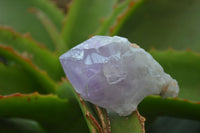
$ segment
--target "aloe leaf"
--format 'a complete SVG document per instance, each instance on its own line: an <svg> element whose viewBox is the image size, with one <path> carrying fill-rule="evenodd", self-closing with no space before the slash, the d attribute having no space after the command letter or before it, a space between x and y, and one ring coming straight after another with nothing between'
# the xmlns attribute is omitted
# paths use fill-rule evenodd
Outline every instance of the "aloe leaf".
<svg viewBox="0 0 200 133"><path fill-rule="evenodd" d="M97 30L100 24L100 19L107 17L111 12L113 8L113 4L114 4L116 0L83 0L74 0L69 9L70 9L67 15L63 28L62 34L66 44L70 48L71 48L85 40L92 34Z"/></svg>
<svg viewBox="0 0 200 133"><path fill-rule="evenodd" d="M22 66L21 67L26 71L24 72L26 72L33 78L33 82L39 83L40 85L41 91L44 93L53 93L55 92L55 88L56 86L53 80L50 79L45 72L42 71L38 68L27 58L23 57L14 51L12 48L5 46L0 45L0 55L4 57L8 60L11 60Z"/></svg>
<svg viewBox="0 0 200 133"><path fill-rule="evenodd" d="M0 118L0 131L4 133L28 133L26 132L31 133L44 133L47 131L44 131L36 121L24 119L16 118Z"/></svg>
<svg viewBox="0 0 200 133"><path fill-rule="evenodd" d="M68 50L67 45L65 45L64 41L55 25L52 22L47 16L47 15L42 12L41 10L34 8L33 9L32 7L31 12L33 12L43 24L50 36L56 48L56 50L57 54L61 55L57 52L63 53L64 51L65 49L65 51Z"/></svg>
<svg viewBox="0 0 200 133"><path fill-rule="evenodd" d="M121 117L117 115L110 115L109 118L110 116L111 128L111 133L123 133L121 132L126 133L145 133L144 124L145 119L140 115L138 111L133 112L131 115L125 117Z"/></svg>
<svg viewBox="0 0 200 133"><path fill-rule="evenodd" d="M69 82L64 79L63 78L62 82L59 83L56 90L56 94L57 94L59 98L63 99L67 99L70 104L71 104L70 108L73 108L74 112L73 110L73 121L71 121L69 130L67 131L71 133L78 132L88 132L88 128L85 120L84 119L83 115L79 106L79 104L76 98L73 88Z"/></svg>
<svg viewBox="0 0 200 133"><path fill-rule="evenodd" d="M141 114L145 116L148 120L152 119L154 117L161 115L165 115L183 118L189 119L200 120L199 112L200 110L199 98L200 90L199 82L200 68L199 70L200 66L199 59L200 61L200 55L197 53L193 53L189 51L173 51L175 50L159 51L153 50L150 52L157 61L163 66L164 70L177 80L180 88L180 92L178 98L174 99L166 98L168 99L163 99L159 97L149 97L145 98L139 106L139 110Z"/></svg>
<svg viewBox="0 0 200 133"><path fill-rule="evenodd" d="M77 94L69 83L69 82L63 82L57 90L57 92L58 96L63 98L65 97L69 97L69 102L74 104L75 101L74 100L78 101L89 129L91 133L102 133L106 132L117 133L123 132L124 133L143 133L144 131L144 118L141 116L140 116L138 111L137 111L133 113L129 116L125 117L121 117L115 114L110 113L108 114L105 109L99 107L95 105L85 101Z"/></svg>
<svg viewBox="0 0 200 133"><path fill-rule="evenodd" d="M180 119L171 117L159 117L157 120L150 124L148 128L147 127L147 132L150 133L189 133L187 132L195 133L199 133L200 129L200 122L198 121L184 119Z"/></svg>
<svg viewBox="0 0 200 133"><path fill-rule="evenodd" d="M109 113L109 115L106 110L97 106L86 102L81 98L79 97L82 110L86 120L91 133L95 132L102 133L108 133L106 132L115 133L122 133L120 132L127 133L145 133L144 124L145 119L140 115L138 111L133 112L132 114L126 117L119 116L118 114Z"/></svg>
<svg viewBox="0 0 200 133"><path fill-rule="evenodd" d="M0 27L0 44L7 45L5 46L10 46L23 55L26 56L32 60L34 64L38 66L41 69L45 70L52 79L56 80L60 80L60 77L64 75L62 68L57 57L51 53L40 44L32 39L30 36L25 35L21 35L21 34L14 31L10 28Z"/></svg>
<svg viewBox="0 0 200 133"><path fill-rule="evenodd" d="M133 112L132 114L126 117L122 117L117 114L111 114L113 113L108 114L106 110L97 106L98 105L91 104L87 102L85 102L79 95L80 104L81 108L86 120L91 133L97 132L100 133L108 133L106 132L115 133L122 133L120 132L127 133L145 133L144 124L145 119L141 116L140 115L138 111Z"/></svg>
<svg viewBox="0 0 200 133"><path fill-rule="evenodd" d="M104 121L105 120L100 119L100 118L99 114L96 114L95 109L95 105L94 105L90 103L85 101L77 94L77 99L79 99L79 103L82 111L83 113L83 115L87 123L89 129L91 133L93 133L98 132L96 133L110 132L110 125L106 125ZM103 121L104 125L103 127L102 123ZM96 107L98 107L97 105ZM101 120L101 124L100 122Z"/></svg>
<svg viewBox="0 0 200 133"><path fill-rule="evenodd" d="M87 123L88 128L91 133L102 133L103 131L100 124L98 120L99 120L94 108L95 108L92 104L83 100L75 91L69 82L64 79L63 78L63 82L59 84L57 91L58 96L63 99L69 98L68 99L71 104L72 102L73 108L77 107L80 109L82 109L76 111L80 111L78 117L79 116L80 118L80 113L83 119L84 117L85 122L84 123L85 126ZM81 111L82 110L82 113Z"/></svg>
<svg viewBox="0 0 200 133"><path fill-rule="evenodd" d="M152 50L150 52L155 59L163 66L164 70L177 80L180 88L179 98L187 99L193 101L198 101L199 103L200 99L199 95L200 93L200 86L199 82L200 76L200 54L198 53L194 53L190 51L176 51L172 50L160 51Z"/></svg>
<svg viewBox="0 0 200 133"><path fill-rule="evenodd" d="M51 20L60 31L62 22L64 16L59 9L48 0L11 0L7 1L3 0L0 0L0 25L12 27L17 31L23 33L29 33L37 40L45 44L46 44L47 49L48 47L53 52L55 48L52 41L45 28L34 14L28 12L29 9L34 7L39 9L45 13Z"/></svg>
<svg viewBox="0 0 200 133"><path fill-rule="evenodd" d="M54 133L57 132L62 133L67 132L67 130L71 128L71 122L73 122L73 119L74 115L72 115L74 110L73 108L69 108L71 107L71 103L67 102L67 100L65 99L61 99L54 95L42 95L35 93L33 94L27 94L29 95L21 94L15 94L8 96L1 96L0 99L0 117L3 118L16 118L29 119L37 121L41 126L43 128L50 133Z"/></svg>
<svg viewBox="0 0 200 133"><path fill-rule="evenodd" d="M126 20L128 18L135 8L136 3L140 2L139 1L135 2L134 0L125 0L121 2L120 2L116 4L115 3L114 9L111 14L111 15L106 18L103 22L103 23L97 31L97 33L95 34L102 35L115 35L121 27Z"/></svg>
<svg viewBox="0 0 200 133"><path fill-rule="evenodd" d="M172 98L162 99L161 97L157 96L148 96L140 103L138 108L141 114L147 118L147 120L150 120L155 117L160 116L171 116L181 118L197 120L200 120L200 113L199 115L200 109L200 103L198 102L192 102L188 100L180 99L176 98Z"/></svg>
<svg viewBox="0 0 200 133"><path fill-rule="evenodd" d="M0 86L1 84L0 90L0 94L3 95L7 95L12 94L17 92L24 93L31 93L37 91L41 92L39 91L41 90L37 90L40 85L34 82L33 83L34 78L32 78L22 69L18 66L17 65L11 66L5 66L4 64L0 63Z"/></svg>
<svg viewBox="0 0 200 133"><path fill-rule="evenodd" d="M195 51L200 51L200 38L199 40L200 32L199 24L200 22L199 15L200 9L199 7L200 1L196 0L197 1L185 0L181 1L177 0L143 0L132 13L129 18L124 24L121 29L118 35L125 36L130 39L131 43L132 42L138 43L142 48L149 49L153 47L157 49L165 49L169 47L176 49L183 50L187 48L190 48Z"/></svg>
<svg viewBox="0 0 200 133"><path fill-rule="evenodd" d="M88 124L87 133L88 131L88 127L90 132L96 131L95 127L94 126L90 124L90 122L87 118L86 116L91 115L89 114L88 113L90 113L85 110L86 107L85 104L87 104L83 101L84 100L80 101L80 97L77 94L73 88L70 84L71 83L67 82L64 78L63 80L64 81L60 83L56 92L57 92L58 96L63 99L66 99L66 97L73 106L71 107L74 108L80 108L76 110L78 115L75 115L82 119L83 118L85 118L84 125L87 126ZM95 119L92 115L90 116ZM79 119L75 119L75 121L77 120ZM82 112L80 111L82 110ZM76 126L75 124L74 126ZM80 104L80 107L79 106ZM80 109L81 108L81 110ZM86 113L87 112L87 114Z"/></svg>

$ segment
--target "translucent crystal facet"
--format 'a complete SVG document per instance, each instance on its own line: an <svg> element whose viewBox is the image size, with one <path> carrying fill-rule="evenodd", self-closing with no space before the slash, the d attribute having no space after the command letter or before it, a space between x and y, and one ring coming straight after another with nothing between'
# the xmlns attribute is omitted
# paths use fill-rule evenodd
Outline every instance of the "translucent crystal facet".
<svg viewBox="0 0 200 133"><path fill-rule="evenodd" d="M75 89L77 93L79 93L85 100L97 105L103 107L112 112L116 112L120 115L125 116L130 114L136 109L138 104L142 101L144 97L152 94L159 95L165 98L170 96L174 97L178 95L179 89L176 80L172 79L170 75L166 74L160 64L154 60L152 56L144 50L136 45L132 45L126 38L116 36L112 37L106 36L95 36L91 38L73 48L61 56L60 55L60 60L67 77Z"/></svg>

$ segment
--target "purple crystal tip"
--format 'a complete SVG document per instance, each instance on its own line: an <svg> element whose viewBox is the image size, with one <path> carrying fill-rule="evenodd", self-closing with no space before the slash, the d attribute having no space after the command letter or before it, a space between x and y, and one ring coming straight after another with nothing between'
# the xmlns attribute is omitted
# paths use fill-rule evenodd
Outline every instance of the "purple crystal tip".
<svg viewBox="0 0 200 133"><path fill-rule="evenodd" d="M64 54L59 58L66 75L73 86L75 88L76 92L80 94L82 98L92 103L105 108L109 111L118 113L120 115L125 116L131 114L135 109L136 111L137 106L143 99L146 96L154 94L160 95L163 97L167 97L171 96L174 97L178 95L179 89L178 85L176 80L172 79L170 75L166 74L160 64L155 61L151 55L141 48L134 44L132 44L125 38L117 36L112 37L106 36L94 36L73 48Z"/></svg>

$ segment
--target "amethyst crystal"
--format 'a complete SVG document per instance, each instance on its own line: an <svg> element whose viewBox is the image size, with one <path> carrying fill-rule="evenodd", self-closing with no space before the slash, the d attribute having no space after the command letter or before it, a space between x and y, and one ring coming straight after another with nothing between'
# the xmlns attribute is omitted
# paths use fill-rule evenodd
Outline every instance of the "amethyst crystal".
<svg viewBox="0 0 200 133"><path fill-rule="evenodd" d="M177 96L179 89L176 80L172 79L170 75L166 74L160 64L155 61L151 55L141 48L136 45L131 44L126 38L116 36L112 37L106 36L95 36L91 38L73 48L61 56L60 55L60 60L66 74L69 80L75 89L77 93L79 93L85 100L97 105L105 108L109 111L118 113L120 115L125 116L131 114L135 109L136 111L137 106L143 99L146 96L154 94L161 95L162 97Z"/></svg>

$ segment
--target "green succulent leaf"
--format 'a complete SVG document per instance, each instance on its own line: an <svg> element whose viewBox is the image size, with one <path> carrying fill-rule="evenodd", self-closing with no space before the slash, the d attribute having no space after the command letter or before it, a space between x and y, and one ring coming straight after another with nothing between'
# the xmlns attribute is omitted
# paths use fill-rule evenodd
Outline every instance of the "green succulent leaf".
<svg viewBox="0 0 200 133"><path fill-rule="evenodd" d="M157 96L148 96L141 102L138 108L141 114L147 118L147 120L150 120L158 116L171 116L176 117L183 118L187 119L200 120L200 113L199 115L200 107L200 103L198 102L192 102L188 100L180 99L176 98L172 98L162 99L161 97Z"/></svg>
<svg viewBox="0 0 200 133"><path fill-rule="evenodd" d="M68 11L63 25L64 14L53 4L47 0L0 0L0 32L0 132L17 133L17 132L66 133L86 132L97 133L145 133L143 115L147 120L146 124L148 130L151 126L151 123L158 118L164 116L171 117L175 117L183 119L200 120L200 86L199 82L200 76L200 54L191 51L200 52L199 25L200 19L199 15L200 11L199 5L200 1L196 0L193 1L189 0L178 1L166 0L73 0ZM180 88L180 93L178 98L169 98L163 99L159 96L148 96L139 104L138 109L130 115L125 117L118 116L117 114L111 113L102 108L83 100L75 91L67 79L62 78L64 75L63 70L59 62L58 56L64 52L85 40L93 34L104 35L118 35L127 37L131 42L135 42L147 50L155 48L160 50L149 50L153 57L163 66L164 70L177 80ZM181 124L176 124L176 129L168 130L170 132L177 131L188 132L199 131L198 122L195 130L188 130L193 122L189 121L181 126L181 130L176 130ZM162 126L163 122L174 124L168 119L163 121L155 121L161 130L157 130L153 129L154 133L165 131L167 127ZM188 47L188 51L176 51L172 49L184 50ZM171 49L163 51L158 51L170 47ZM29 36L33 36L37 41L35 41ZM38 42L44 43L44 46ZM189 127L186 129L184 125ZM150 133L152 131L146 130ZM7 27L12 27L13 29Z"/></svg>
<svg viewBox="0 0 200 133"><path fill-rule="evenodd" d="M100 21L101 19L106 17L110 14L113 9L113 6L116 0L83 0L74 0L69 9L70 9L67 15L64 25L62 33L64 39L66 44L71 48L85 40L92 34L94 34L98 28L101 22Z"/></svg>
<svg viewBox="0 0 200 133"><path fill-rule="evenodd" d="M165 51L159 51L153 50L150 52L157 61L163 66L164 70L177 80L180 88L180 92L178 98L172 98L162 99L161 97L153 96L145 98L139 106L139 110L141 113L143 115L149 120L156 116L165 115L183 118L189 119L200 120L200 114L199 116L200 106L199 102L200 100L199 96L200 92L200 87L199 83L200 75L200 64L199 62L200 58L200 54L198 53L193 53L189 51L175 51L171 50Z"/></svg>
<svg viewBox="0 0 200 133"><path fill-rule="evenodd" d="M87 102L86 102L78 95L70 84L71 83L67 82L64 78L62 83L60 83L60 85L56 88L58 88L56 92L57 92L58 96L63 99L68 99L70 103L72 103L73 106L71 107L76 108L77 114L80 114L76 116L80 117L79 118L79 120L81 115L83 119L84 118L86 119L84 119L86 123L84 123L84 125L88 125L89 130L91 133L95 131L97 132L96 127L95 129L95 125L92 125L89 120L90 117L93 121L94 119L96 123L98 123L93 115L94 115L93 111L91 115L91 110L90 112L88 111L91 105ZM78 110L80 109L81 107L81 110ZM87 131L88 133L88 128ZM77 109L78 107L79 109ZM82 109L82 113L81 111Z"/></svg>
<svg viewBox="0 0 200 133"><path fill-rule="evenodd" d="M137 3L140 1L135 2L134 0L125 0L121 2L115 4L114 9L112 12L112 14L103 21L103 23L99 29L98 29L96 34L101 35L111 35L111 36L116 34L123 24L133 11L135 9L135 5L139 5L135 3Z"/></svg>
<svg viewBox="0 0 200 133"><path fill-rule="evenodd" d="M33 78L27 73L23 69L16 65L11 66L7 66L2 63L0 63L0 86L1 84L0 90L0 94L3 95L9 95L18 92L26 94L27 93L31 93L36 91L40 92L39 88L37 87L41 86L37 83L33 82L34 78Z"/></svg>
<svg viewBox="0 0 200 133"><path fill-rule="evenodd" d="M150 52L155 59L162 65L165 71L166 72L170 74L171 76L177 80L180 88L180 92L178 97L181 98L199 102L200 100L199 93L200 95L200 86L199 82L200 76L200 55L199 53L195 53L188 51L173 51L175 50L159 51L153 50Z"/></svg>
<svg viewBox="0 0 200 133"><path fill-rule="evenodd" d="M200 129L200 122L198 121L191 120L185 119L176 118L172 117L160 117L157 119L152 123L148 125L150 126L147 128L147 132L150 133L189 133L187 132L195 133L199 133ZM163 128L160 128L161 127Z"/></svg>
<svg viewBox="0 0 200 133"><path fill-rule="evenodd" d="M39 83L40 85L40 87L39 87L43 93L54 93L55 91L55 86L56 88L55 82L48 77L46 73L42 71L33 64L29 59L24 57L17 53L11 48L6 46L0 45L0 55L4 57L8 60L13 61L18 64L33 78L33 82Z"/></svg>
<svg viewBox="0 0 200 133"><path fill-rule="evenodd" d="M141 116L140 115L138 111L136 111L129 116L125 117L120 117L119 115L111 113L108 114L106 110L95 105L85 101L77 94L69 83L64 80L64 82L60 84L57 90L57 93L59 97L64 98L66 97L69 98L69 102L74 104L78 102L80 106L83 113L83 115L87 123L89 129L91 133L104 133L108 132L115 133L122 133L120 132L129 133L144 133L144 121L145 119Z"/></svg>
<svg viewBox="0 0 200 133"><path fill-rule="evenodd" d="M35 14L38 18L43 24L50 36L56 48L56 50L57 54L62 53L67 50L68 50L67 45L64 44L64 42L63 38L62 38L60 33L56 27L48 17L45 13L38 9L34 8L33 9L32 7L31 12L35 13Z"/></svg>
<svg viewBox="0 0 200 133"><path fill-rule="evenodd" d="M47 49L48 47L53 52L55 48L53 43L45 28L37 18L35 15L27 11L31 8L37 8L44 12L51 20L60 31L62 22L64 16L59 9L48 0L7 0L0 0L0 25L7 26L14 28L17 31L23 33L29 33L37 40L45 44L46 44Z"/></svg>
<svg viewBox="0 0 200 133"><path fill-rule="evenodd" d="M200 6L200 1L196 0L190 1L192 0L182 0L181 2L178 0L142 0L137 6L131 14L129 18L123 25L118 34L119 35L129 38L131 42L138 43L142 48L149 49L153 47L157 49L165 49L169 47L180 50L185 50L186 48L190 48L195 51L200 51L200 38L199 40L200 33L199 22L200 24L200 19L199 15L200 11L199 4Z"/></svg>
<svg viewBox="0 0 200 133"><path fill-rule="evenodd" d="M88 129L87 125L82 113L77 99L76 100L77 96L76 98L75 93L73 89L73 88L69 82L64 79L63 79L61 83L59 83L56 90L56 94L57 94L59 98L63 99L67 99L70 104L71 104L70 108L73 109L73 122L72 120L70 124L71 126L71 127L68 132L72 133L79 132L89 132Z"/></svg>
<svg viewBox="0 0 200 133"><path fill-rule="evenodd" d="M130 115L125 117L121 117L117 115L113 115L111 114L109 115L111 126L111 133L123 133L121 132L126 133L145 133L144 124L145 119L141 116L137 110L135 111Z"/></svg>
<svg viewBox="0 0 200 133"><path fill-rule="evenodd" d="M61 76L64 76L64 74L61 66L59 62L58 57L54 55L46 49L45 50L44 46L35 41L28 35L22 35L14 31L10 28L0 27L0 44L8 46L10 46L14 49L19 53L31 59L35 65L36 65L41 69L47 71L48 75L53 79L59 81Z"/></svg>
<svg viewBox="0 0 200 133"><path fill-rule="evenodd" d="M70 128L71 130L71 122L73 122L74 115L72 115L74 110L72 109L74 108L70 108L71 104L65 99L61 99L54 95L41 95L36 93L27 95L17 93L19 94L15 94L8 96L0 96L0 117L3 118L16 118L29 119L37 121L41 126L45 130L50 133L54 133L57 132L62 133L67 132Z"/></svg>
<svg viewBox="0 0 200 133"><path fill-rule="evenodd" d="M0 118L0 131L3 133L28 133L26 132L31 133L46 133L36 121L24 119L16 118Z"/></svg>

